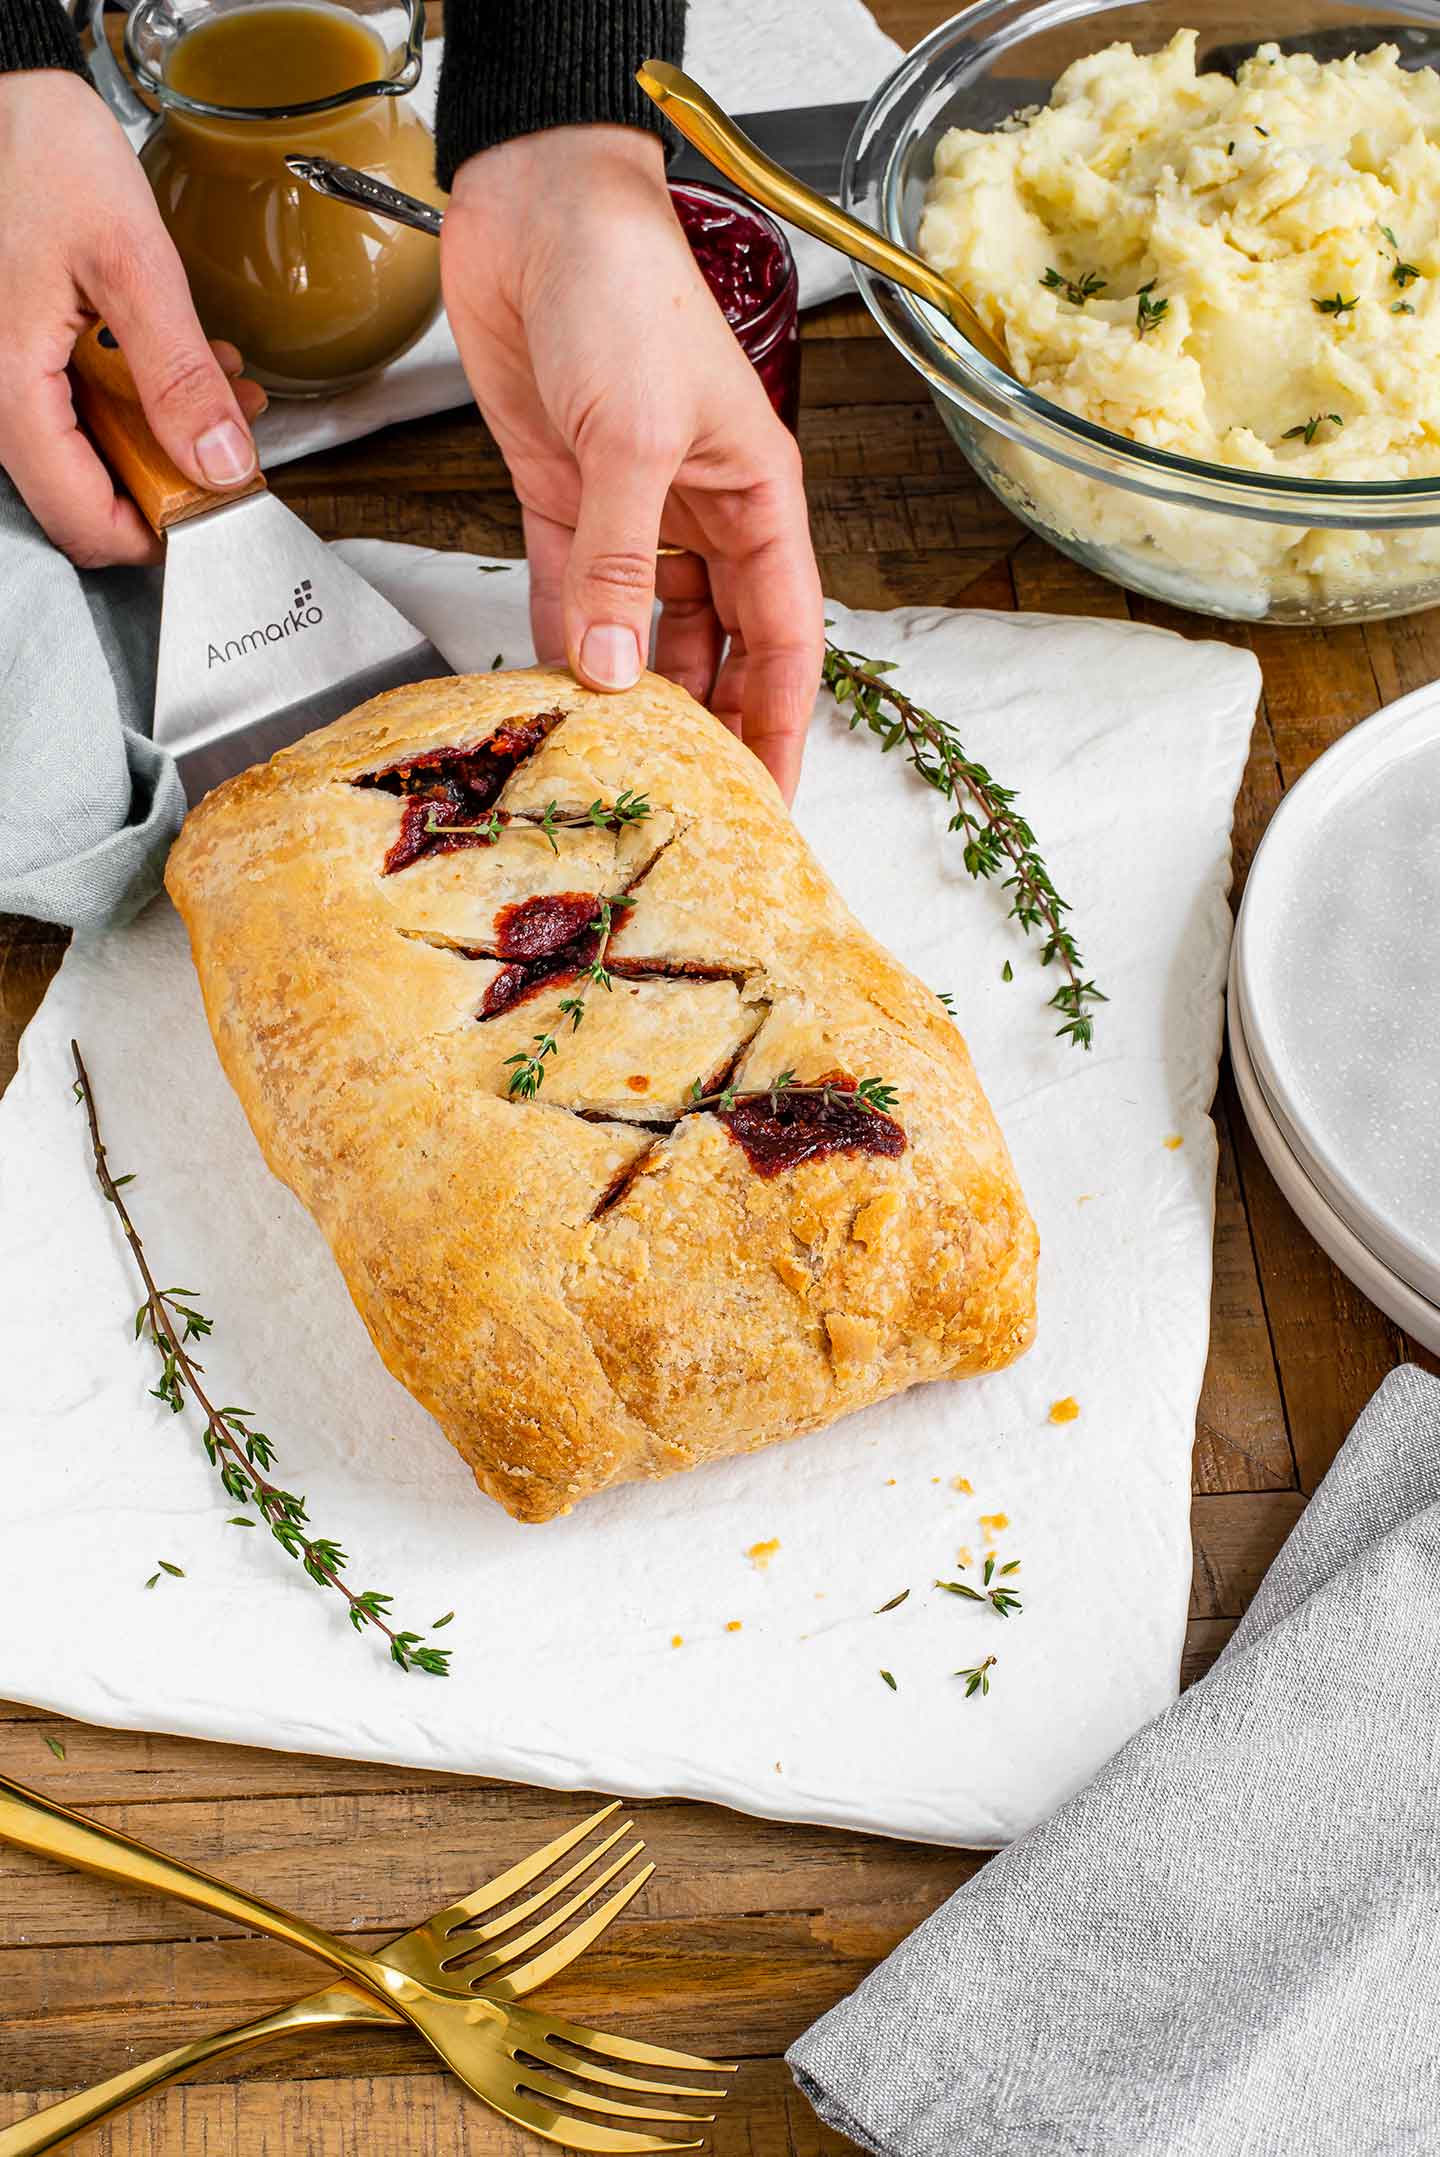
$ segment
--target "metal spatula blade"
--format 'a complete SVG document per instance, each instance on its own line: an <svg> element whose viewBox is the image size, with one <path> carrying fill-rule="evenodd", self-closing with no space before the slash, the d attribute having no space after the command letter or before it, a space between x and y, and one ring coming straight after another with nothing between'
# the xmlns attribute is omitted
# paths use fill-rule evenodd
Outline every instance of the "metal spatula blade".
<svg viewBox="0 0 1440 2157"><path fill-rule="evenodd" d="M454 672L431 642L268 492L259 492L169 526L153 738L176 757L189 800L383 691Z"/></svg>
<svg viewBox="0 0 1440 2157"><path fill-rule="evenodd" d="M166 558L154 725L155 742L175 756L191 804L213 786L385 690L454 672L432 643L267 491L261 476L228 496L205 491L176 469L149 430L128 369L110 333L98 326L78 341L73 359L76 408L112 470L165 544Z"/></svg>

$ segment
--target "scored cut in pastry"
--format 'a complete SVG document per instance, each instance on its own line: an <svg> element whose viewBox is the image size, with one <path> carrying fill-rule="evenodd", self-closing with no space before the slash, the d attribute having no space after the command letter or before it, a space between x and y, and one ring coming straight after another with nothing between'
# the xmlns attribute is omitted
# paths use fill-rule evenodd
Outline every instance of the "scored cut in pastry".
<svg viewBox="0 0 1440 2157"><path fill-rule="evenodd" d="M217 1051L269 1165L318 1220L383 1362L436 1419L487 1492L522 1521L550 1519L592 1492L808 1432L914 1383L1000 1369L1033 1337L1038 1237L961 1035L939 1001L859 926L810 853L757 759L682 690L650 674L625 695L585 692L567 672L541 668L418 684L382 696L214 791L190 815L170 858L166 885L185 919Z"/></svg>

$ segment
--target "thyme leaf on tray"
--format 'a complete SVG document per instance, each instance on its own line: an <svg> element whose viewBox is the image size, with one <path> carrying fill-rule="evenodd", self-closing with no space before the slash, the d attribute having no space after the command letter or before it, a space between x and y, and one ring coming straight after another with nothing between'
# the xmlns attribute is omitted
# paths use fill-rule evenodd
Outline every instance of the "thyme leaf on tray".
<svg viewBox="0 0 1440 2157"><path fill-rule="evenodd" d="M114 1208L146 1293L133 1322L135 1340L146 1337L159 1355L161 1370L152 1394L177 1414L185 1408L187 1395L204 1418L203 1444L229 1498L253 1506L274 1539L317 1585L337 1591L348 1603L350 1623L357 1632L374 1625L389 1641L391 1659L403 1670L418 1669L437 1676L448 1676L449 1652L426 1645L421 1635L395 1629L388 1621L393 1598L377 1590L353 1591L342 1577L348 1557L334 1541L312 1534L304 1498L268 1480L276 1449L266 1434L254 1428L250 1412L233 1406L215 1407L201 1383L204 1368L190 1353L188 1343L211 1333L214 1322L188 1301L196 1292L185 1288L159 1289L121 1189L133 1176L117 1177L110 1170L90 1080L77 1044L72 1040L76 1098L86 1109L97 1180L106 1199ZM163 1575L182 1578L183 1568L162 1559L145 1585L152 1589Z"/></svg>
<svg viewBox="0 0 1440 2157"><path fill-rule="evenodd" d="M973 1697L978 1691L982 1696L987 1696L990 1688L989 1672L997 1662L997 1656L989 1655L978 1665L956 1671L953 1675L967 1680L965 1688L966 1697Z"/></svg>
<svg viewBox="0 0 1440 2157"><path fill-rule="evenodd" d="M962 835L964 867L978 881L999 876L1011 897L1009 915L1026 935L1041 932L1040 965L1056 964L1066 980L1047 1001L1063 1016L1056 1035L1088 1051L1093 1039L1093 1006L1108 1000L1092 980L1085 978L1077 941L1064 920L1071 908L1054 887L1031 828L1016 806L1018 796L969 755L954 730L886 679L895 666L840 647L826 638L823 681L854 730L864 726L880 740L884 753L902 745L918 776L950 802L953 811L948 828Z"/></svg>

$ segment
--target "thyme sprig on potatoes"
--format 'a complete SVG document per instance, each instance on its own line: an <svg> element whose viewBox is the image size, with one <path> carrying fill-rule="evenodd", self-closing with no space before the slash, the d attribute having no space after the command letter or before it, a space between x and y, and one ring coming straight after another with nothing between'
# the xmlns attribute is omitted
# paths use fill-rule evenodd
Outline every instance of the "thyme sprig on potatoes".
<svg viewBox="0 0 1440 2157"><path fill-rule="evenodd" d="M1027 821L1016 808L1017 796L968 755L954 730L886 679L896 665L841 648L826 639L823 680L854 730L864 725L888 752L901 744L920 777L953 805L949 829L962 835L964 866L977 881L999 876L1012 897L1009 913L1026 935L1041 932L1040 964L1058 966L1066 980L1047 1001L1063 1016L1056 1035L1087 1051L1093 1044L1093 1006L1109 1000L1085 974L1075 937L1064 921L1071 909L1055 888Z"/></svg>
<svg viewBox="0 0 1440 2157"><path fill-rule="evenodd" d="M1043 287L1060 292L1065 299L1077 307L1083 307L1088 300L1106 289L1106 280L1093 271L1086 272L1076 279L1069 278L1052 265L1048 267L1040 280Z"/></svg>
<svg viewBox="0 0 1440 2157"><path fill-rule="evenodd" d="M420 1634L395 1629L388 1621L393 1598L379 1590L353 1591L341 1576L349 1561L338 1543L312 1534L304 1498L270 1481L266 1472L276 1459L273 1442L254 1426L249 1412L233 1406L215 1407L201 1384L202 1367L187 1345L212 1333L214 1322L194 1305L192 1290L180 1287L159 1289L122 1191L135 1175L114 1176L109 1166L89 1076L77 1044L72 1040L76 1098L86 1109L97 1180L107 1201L114 1207L146 1293L134 1319L134 1339L147 1338L160 1356L161 1374L151 1393L178 1415L185 1407L187 1393L205 1418L203 1444L229 1498L243 1505L253 1505L272 1537L317 1585L337 1591L348 1602L350 1623L358 1633L373 1625L388 1640L391 1659L403 1670L418 1669L435 1676L449 1675L449 1651L427 1646ZM161 1559L159 1572L183 1578L182 1568ZM240 1515L230 1523L252 1525L250 1516ZM153 1587L160 1576L157 1572L145 1585Z"/></svg>

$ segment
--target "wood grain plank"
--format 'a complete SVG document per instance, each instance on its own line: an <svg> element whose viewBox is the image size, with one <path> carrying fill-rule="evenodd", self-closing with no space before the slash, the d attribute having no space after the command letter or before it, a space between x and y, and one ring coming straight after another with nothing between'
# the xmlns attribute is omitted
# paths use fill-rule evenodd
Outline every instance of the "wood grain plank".
<svg viewBox="0 0 1440 2157"><path fill-rule="evenodd" d="M1182 1687L1187 1687L1206 1674L1235 1629L1236 1620L1216 1618L1192 1618L1187 1627L1185 1647L1182 1659L1181 1680Z"/></svg>
<svg viewBox="0 0 1440 2157"><path fill-rule="evenodd" d="M1029 533L1011 553L1010 564L1018 605L1022 609L1056 614L1122 619L1127 618L1127 596L1119 587L1098 576Z"/></svg>
<svg viewBox="0 0 1440 2157"><path fill-rule="evenodd" d="M1440 677L1440 610L1431 609L1421 613L1366 624L1364 632L1368 655L1382 701L1387 703Z"/></svg>
<svg viewBox="0 0 1440 2157"><path fill-rule="evenodd" d="M89 2157L168 2157L173 2151L196 2157L382 2157L535 2157L536 2141L490 2113L437 2070L407 2074L350 2075L338 2070L345 2038L338 2038L331 2078L184 2084L125 2115L83 2145ZM823 2127L796 2090L782 2059L746 2062L708 2135L712 2157L844 2157L854 2146ZM7 2125L67 2092L51 2088L0 2094L0 2124ZM272 2075L289 2055L278 2048L272 2058Z"/></svg>
<svg viewBox="0 0 1440 2157"><path fill-rule="evenodd" d="M1303 1511L1306 1496L1298 1491L1275 1491L1259 1494L1197 1495L1192 1502L1192 1528L1194 1543L1194 1573L1190 1610L1191 1618L1238 1618L1244 1612L1261 1578Z"/></svg>
<svg viewBox="0 0 1440 2157"><path fill-rule="evenodd" d="M688 1920L623 1918L571 1969L544 1989L544 2011L630 2035L719 2056L751 2058L778 2051L858 1984L944 1897L871 1907L843 1918L824 1912ZM220 2029L278 2009L326 1982L318 1967L267 1941L185 1939L162 1942L113 1942L100 1953L88 1947L0 1952L0 1997L5 2003L6 2042L0 2045L0 2088L88 2084L130 2063L184 2042L206 2026ZM426 2058L404 2031L370 2027L344 2033L347 2070L357 2074L425 2072ZM321 2076L334 2071L333 2037L327 2033L287 2044L288 2073ZM206 2079L231 2080L237 2072L273 2073L273 2061L259 2053L254 2068L227 2062L208 2071ZM390 1936L367 1929L346 1932L352 1943L374 1951Z"/></svg>
<svg viewBox="0 0 1440 2157"><path fill-rule="evenodd" d="M599 1799L475 1781L458 1787L175 1799L163 1804L103 1801L90 1789L84 1807L96 1818L333 1928L399 1931L548 1840L597 1804ZM646 1891L646 1915L677 1919L823 1909L851 1914L876 1908L933 1906L964 1874L968 1859L953 1851L778 1824L678 1801L654 1800L631 1808L659 1871ZM0 1846L0 1949L235 1935L238 1928L106 1881L77 1875L57 1894L55 1869L24 1852ZM64 1796L69 1758L42 1779L45 1790Z"/></svg>
<svg viewBox="0 0 1440 2157"><path fill-rule="evenodd" d="M1314 760L1347 728L1377 709L1382 700L1363 626L1306 631L1257 624L1247 632L1264 674L1267 712L1286 786L1293 785Z"/></svg>
<svg viewBox="0 0 1440 2157"><path fill-rule="evenodd" d="M60 963L69 940L69 932L53 925L16 916L0 914L0 1091L4 1090L17 1066L19 1040Z"/></svg>
<svg viewBox="0 0 1440 2157"><path fill-rule="evenodd" d="M1215 1108L1219 1153L1210 1353L1200 1400L1193 1470L1195 1490L1207 1493L1259 1491L1295 1487L1299 1480L1286 1426L1272 1343L1234 1156L1228 1107L1222 1096Z"/></svg>
<svg viewBox="0 0 1440 2157"><path fill-rule="evenodd" d="M927 549L923 554L913 549L885 550L864 556L817 546L817 556L824 592L849 607L882 610L915 603L953 607L980 605L1012 611L1015 603L1004 552L997 549Z"/></svg>

